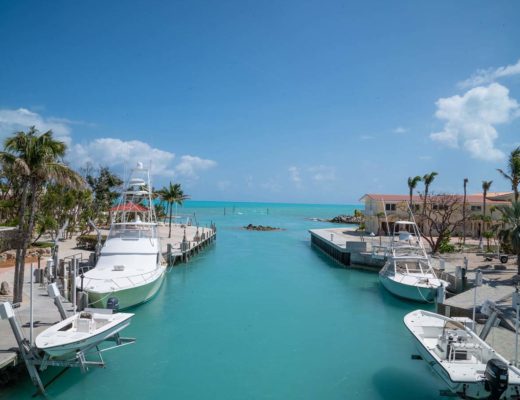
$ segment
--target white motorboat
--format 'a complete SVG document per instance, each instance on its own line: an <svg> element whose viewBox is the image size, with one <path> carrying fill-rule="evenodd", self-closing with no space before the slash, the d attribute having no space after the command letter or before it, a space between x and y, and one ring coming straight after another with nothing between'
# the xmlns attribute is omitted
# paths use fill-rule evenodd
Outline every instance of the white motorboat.
<svg viewBox="0 0 520 400"><path fill-rule="evenodd" d="M460 322L444 316L423 310L417 310L407 314L404 318L405 325L415 338L417 347L421 357L445 383L448 387L450 392L466 399L520 399L520 370L512 365L470 329Z"/></svg>
<svg viewBox="0 0 520 400"><path fill-rule="evenodd" d="M62 357L82 351L92 347L112 337L129 325L134 314L128 313L118 313L114 314L91 312L80 312L50 327L38 335L35 340L36 347L48 354L51 358Z"/></svg>
<svg viewBox="0 0 520 400"><path fill-rule="evenodd" d="M143 167L142 163L138 163L138 167L133 170L122 194L120 203L111 210L112 220L110 231L101 252L95 268L85 273L83 278L77 278L77 287L81 287L88 295L89 305L101 308L105 308L109 299L116 298L119 309L124 309L144 302L150 299L157 293L165 276L166 266L162 256L157 223L152 199L150 174L148 170Z"/></svg>
<svg viewBox="0 0 520 400"><path fill-rule="evenodd" d="M447 287L449 283L438 278L431 264L421 239L419 230L415 222L409 221L395 221L390 247L390 253L387 258L387 261L379 273L379 277L380 281L387 290L399 297L420 302L430 302L434 300L440 287Z"/></svg>

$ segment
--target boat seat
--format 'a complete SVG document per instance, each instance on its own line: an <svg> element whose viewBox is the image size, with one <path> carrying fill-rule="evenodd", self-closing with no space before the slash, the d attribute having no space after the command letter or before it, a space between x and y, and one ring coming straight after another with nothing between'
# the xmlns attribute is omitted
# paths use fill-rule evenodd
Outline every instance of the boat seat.
<svg viewBox="0 0 520 400"><path fill-rule="evenodd" d="M78 318L76 324L76 328L77 332L86 333L90 333L90 331L91 319L82 318Z"/></svg>

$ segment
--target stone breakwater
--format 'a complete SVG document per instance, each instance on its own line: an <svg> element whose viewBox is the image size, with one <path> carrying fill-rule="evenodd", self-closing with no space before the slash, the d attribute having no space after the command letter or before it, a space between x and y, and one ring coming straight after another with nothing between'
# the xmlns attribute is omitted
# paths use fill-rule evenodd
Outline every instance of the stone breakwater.
<svg viewBox="0 0 520 400"><path fill-rule="evenodd" d="M254 225L250 224L248 225L243 227L243 229L247 230L262 231L277 231L284 230L281 228L268 226L258 225Z"/></svg>
<svg viewBox="0 0 520 400"><path fill-rule="evenodd" d="M327 222L343 224L358 224L358 225L364 222L364 218L363 217L348 215L340 215L330 219L316 218L311 218L311 220L313 220L323 222Z"/></svg>

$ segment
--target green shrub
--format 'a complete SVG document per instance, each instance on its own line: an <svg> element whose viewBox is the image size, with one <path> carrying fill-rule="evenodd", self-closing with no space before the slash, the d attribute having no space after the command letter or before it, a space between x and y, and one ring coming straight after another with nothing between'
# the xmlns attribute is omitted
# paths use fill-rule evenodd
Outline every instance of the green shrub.
<svg viewBox="0 0 520 400"><path fill-rule="evenodd" d="M95 250L95 247L97 243L97 235L82 235L77 237L76 241L77 243L77 247L86 249L87 250ZM106 239L106 235L102 235L101 238L101 244L103 244L104 243Z"/></svg>
<svg viewBox="0 0 520 400"><path fill-rule="evenodd" d="M442 253L450 253L455 251L455 244L454 246L451 242L450 244L450 235L447 235L442 238L442 239L439 246L439 252Z"/></svg>
<svg viewBox="0 0 520 400"><path fill-rule="evenodd" d="M55 245L54 244L53 242L36 242L31 245L32 247L41 248L51 248Z"/></svg>

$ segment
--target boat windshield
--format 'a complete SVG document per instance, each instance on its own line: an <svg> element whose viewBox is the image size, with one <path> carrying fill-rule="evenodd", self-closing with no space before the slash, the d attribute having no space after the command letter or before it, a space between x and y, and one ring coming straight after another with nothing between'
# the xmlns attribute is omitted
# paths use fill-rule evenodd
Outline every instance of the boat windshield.
<svg viewBox="0 0 520 400"><path fill-rule="evenodd" d="M111 239L118 238L125 240L132 240L144 238L157 238L157 229L155 224L137 223L125 223L123 224L113 224L111 228L107 240Z"/></svg>

